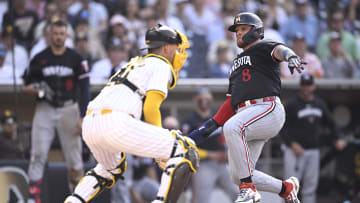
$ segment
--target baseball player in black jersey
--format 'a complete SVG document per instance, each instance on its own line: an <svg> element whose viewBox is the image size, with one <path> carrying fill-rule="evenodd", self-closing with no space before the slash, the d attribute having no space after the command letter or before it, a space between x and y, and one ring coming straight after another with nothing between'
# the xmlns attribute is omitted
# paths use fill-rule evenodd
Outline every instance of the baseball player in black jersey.
<svg viewBox="0 0 360 203"><path fill-rule="evenodd" d="M37 95L37 102L32 129L32 144L30 165L28 170L30 181L29 195L32 202L40 203L40 191L44 167L51 144L55 136L55 129L59 137L60 143L64 153L65 160L68 166L69 183L71 188L79 181L83 174L83 166L81 154L81 137L79 136L83 116L85 115L86 109L89 99L89 80L87 63L79 53L65 46L65 40L67 36L66 28L66 24L61 21L56 21L51 26L50 30L51 46L38 54L31 60L30 65L24 75L24 92ZM77 93L78 87L80 90L80 113L77 101Z"/></svg>
<svg viewBox="0 0 360 203"><path fill-rule="evenodd" d="M337 150L342 150L345 146L345 142L338 138L338 130L333 120L330 112L325 103L313 94L316 88L312 74L307 73L301 74L300 85L300 91L298 96L288 102L285 107L286 113L286 121L280 135L284 140L287 146L284 155L284 174L285 178L292 176L298 177L306 187L303 187L302 192L302 203L316 203L316 190L318 183L320 164L320 142L319 138L321 131L321 127L325 126L331 129L333 139Z"/></svg>
<svg viewBox="0 0 360 203"><path fill-rule="evenodd" d="M278 42L262 40L264 36L264 29L262 21L257 15L247 12L237 14L234 20L234 24L229 27L229 31L236 33L237 45L245 50L235 58L230 72L229 82L229 86L227 94L228 99L222 105L215 116L214 116L189 135L198 145L204 141L208 135L222 125L227 145L229 149L228 154L231 176L234 183L239 185L240 193L234 202L250 203L259 202L261 198L260 193L256 189L279 194L286 202L295 203L299 203L297 196L299 188L299 182L294 176L284 181L272 177L255 169L255 165L259 157L265 142L278 134L285 121L285 112L282 104L279 98L281 86L279 62L288 61L288 66L292 74L295 68L300 73L303 69L304 61L299 57L289 48Z"/></svg>

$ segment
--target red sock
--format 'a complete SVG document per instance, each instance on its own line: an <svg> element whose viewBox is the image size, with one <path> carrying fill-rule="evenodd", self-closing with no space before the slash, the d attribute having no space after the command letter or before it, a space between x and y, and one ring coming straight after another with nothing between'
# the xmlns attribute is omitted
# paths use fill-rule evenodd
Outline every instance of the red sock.
<svg viewBox="0 0 360 203"><path fill-rule="evenodd" d="M279 194L281 196L279 197L286 198L290 195L290 194L293 188L293 184L290 183L285 181L282 181L283 187L285 188L284 192Z"/></svg>
<svg viewBox="0 0 360 203"><path fill-rule="evenodd" d="M244 188L251 188L255 193L256 191L255 185L252 181L251 183L241 183L239 186L239 188L240 190Z"/></svg>

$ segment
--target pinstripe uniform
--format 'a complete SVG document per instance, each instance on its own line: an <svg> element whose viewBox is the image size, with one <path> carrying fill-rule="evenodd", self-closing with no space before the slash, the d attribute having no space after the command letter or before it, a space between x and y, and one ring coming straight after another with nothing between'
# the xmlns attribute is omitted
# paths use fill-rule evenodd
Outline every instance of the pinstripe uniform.
<svg viewBox="0 0 360 203"><path fill-rule="evenodd" d="M133 91L127 86L123 84L114 84L111 81L94 100L89 103L88 109L88 113L83 122L83 138L99 163L95 169L96 173L106 178L111 178L111 173L116 173L115 169L122 157L122 152L133 154L137 156L144 157L164 159L169 159L172 153L183 150L181 147L174 148L174 143L177 142L170 131L144 122L140 120L143 106L143 100L141 94ZM137 61L129 71L126 77L129 81L138 87L140 92L146 93L148 91L153 90L162 92L166 97L168 92L169 84L173 83L174 74L170 65L167 61L156 55L147 55L144 59ZM158 195L164 197L168 190L169 176L165 176L162 180L159 190ZM181 157L169 160L175 165L184 159Z"/></svg>

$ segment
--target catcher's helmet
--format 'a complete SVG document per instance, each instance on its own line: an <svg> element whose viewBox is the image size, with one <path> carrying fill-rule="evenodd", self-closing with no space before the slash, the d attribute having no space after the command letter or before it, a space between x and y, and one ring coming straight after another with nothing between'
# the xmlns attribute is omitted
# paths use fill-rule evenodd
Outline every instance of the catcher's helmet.
<svg viewBox="0 0 360 203"><path fill-rule="evenodd" d="M234 19L234 24L229 27L228 30L232 32L236 32L236 26L239 25L251 25L252 27L250 31L244 35L242 39L245 43L249 44L257 40L258 39L263 39L264 37L264 29L262 20L255 14L253 13L247 12L244 12L237 14Z"/></svg>
<svg viewBox="0 0 360 203"><path fill-rule="evenodd" d="M154 27L147 30L145 37L146 42L146 46L142 48L141 49L141 50L146 49L157 48L162 46L166 44L181 44L182 42L180 35L173 29L167 26L166 26L159 24L158 25Z"/></svg>

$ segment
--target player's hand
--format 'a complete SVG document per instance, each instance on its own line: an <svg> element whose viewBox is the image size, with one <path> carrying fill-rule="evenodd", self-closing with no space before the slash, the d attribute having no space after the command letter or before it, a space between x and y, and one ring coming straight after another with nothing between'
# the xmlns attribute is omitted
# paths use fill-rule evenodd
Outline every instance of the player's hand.
<svg viewBox="0 0 360 203"><path fill-rule="evenodd" d="M345 141L341 139L337 140L335 143L335 147L338 151L342 151L346 146L347 145Z"/></svg>
<svg viewBox="0 0 360 203"><path fill-rule="evenodd" d="M299 144L295 142L292 142L291 145L292 150L296 156L304 155L303 154L304 150L302 146Z"/></svg>
<svg viewBox="0 0 360 203"><path fill-rule="evenodd" d="M304 70L304 66L302 66L308 64L301 58L299 56L293 55L294 56L290 56L288 60L288 67L290 70L291 74L295 73L294 72L294 69L296 69L298 73L300 73Z"/></svg>
<svg viewBox="0 0 360 203"><path fill-rule="evenodd" d="M155 158L155 161L161 170L164 171L166 168L166 164L168 160L166 159L161 159L157 158L156 160Z"/></svg>

